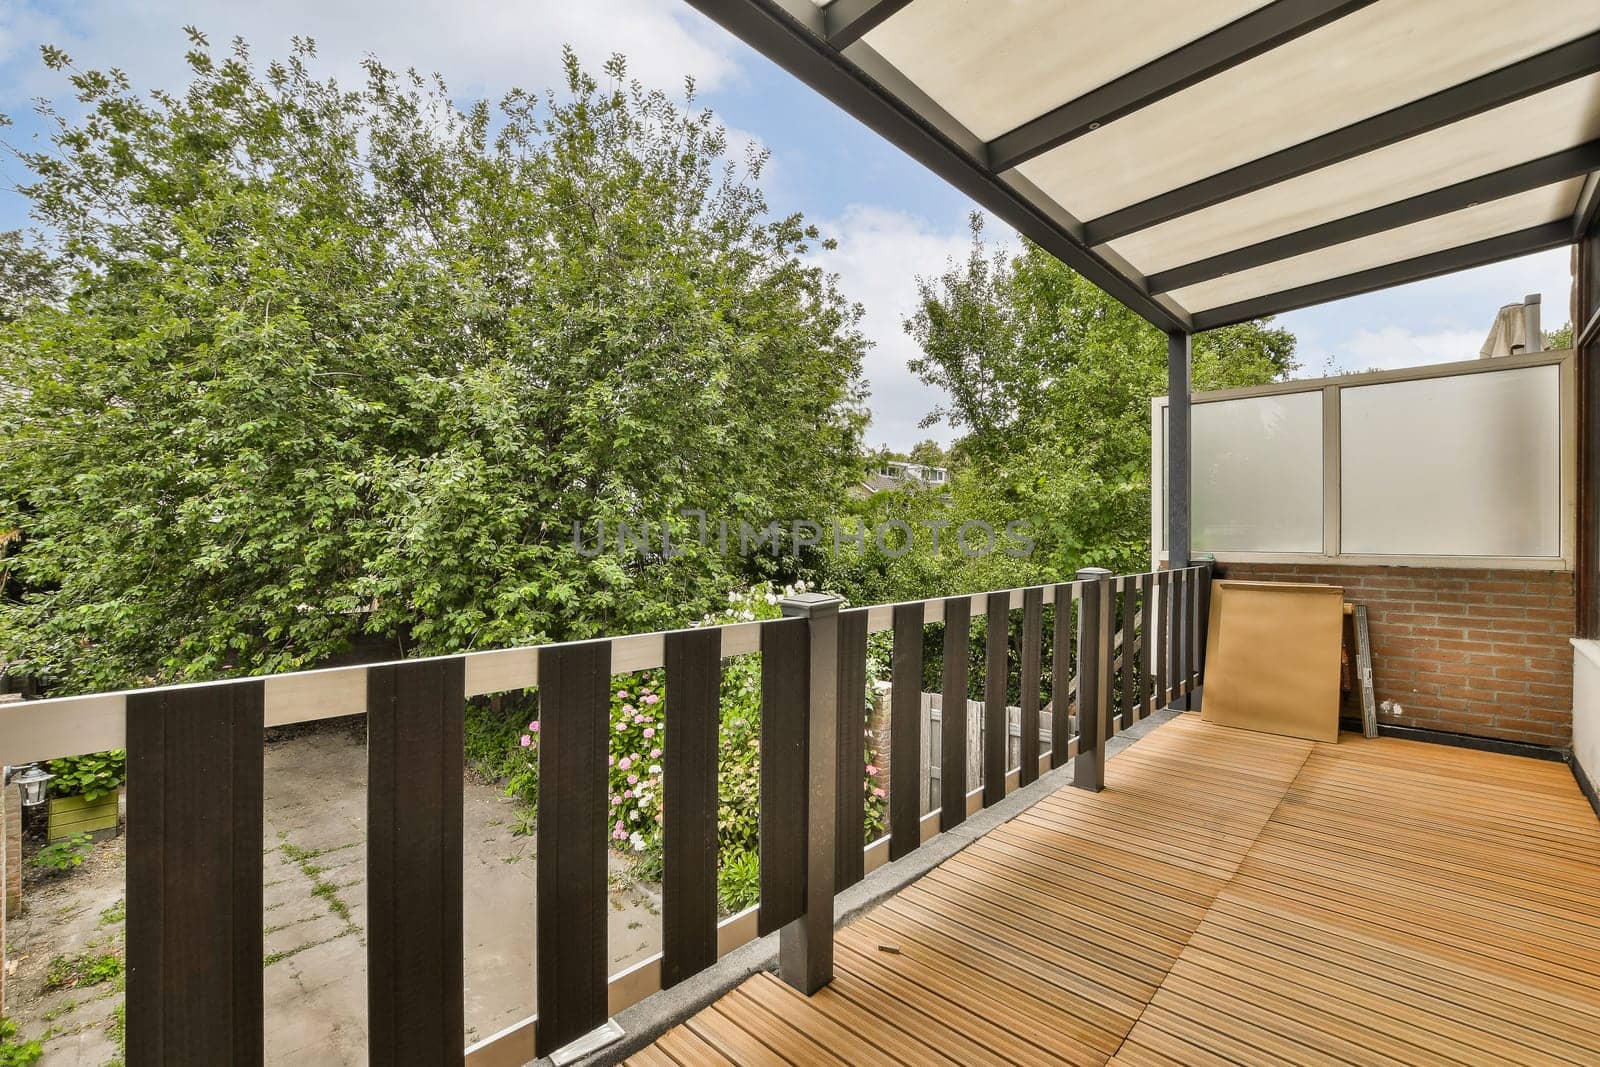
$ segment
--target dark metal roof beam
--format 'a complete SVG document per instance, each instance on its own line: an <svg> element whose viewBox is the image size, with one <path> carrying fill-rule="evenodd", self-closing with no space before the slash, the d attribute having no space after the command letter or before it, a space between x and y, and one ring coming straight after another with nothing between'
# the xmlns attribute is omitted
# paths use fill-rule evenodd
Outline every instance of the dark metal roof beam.
<svg viewBox="0 0 1600 1067"><path fill-rule="evenodd" d="M913 0L835 0L822 10L826 38L831 45L841 50L852 44L893 15L910 4Z"/></svg>
<svg viewBox="0 0 1600 1067"><path fill-rule="evenodd" d="M1600 141L1593 142L1442 188L1150 275L1146 280L1153 293L1167 293L1187 286L1407 225L1576 177L1600 168Z"/></svg>
<svg viewBox="0 0 1600 1067"><path fill-rule="evenodd" d="M1564 218L1553 222L1394 263L1193 313L1194 330L1206 330L1459 271L1572 243L1571 220Z"/></svg>
<svg viewBox="0 0 1600 1067"><path fill-rule="evenodd" d="M1592 33L1561 46L1413 102L1110 213L1085 223L1089 244L1101 244L1212 205L1470 117L1582 77L1600 71L1600 33Z"/></svg>
<svg viewBox="0 0 1600 1067"><path fill-rule="evenodd" d="M1580 239L1587 235L1595 225L1597 216L1600 212L1600 168L1590 174L1579 196L1573 220L1574 239Z"/></svg>
<svg viewBox="0 0 1600 1067"><path fill-rule="evenodd" d="M1314 30L1374 2L1370 0L1277 0L997 137L988 144L992 166L998 171L1015 167L1035 157Z"/></svg>
<svg viewBox="0 0 1600 1067"><path fill-rule="evenodd" d="M1148 321L1164 330L1190 330L1189 316L1148 294L1139 275L1125 276L1087 248L1058 221L993 175L985 161L959 146L950 134L897 98L815 32L802 12L790 12L781 0L687 0L693 6L907 154ZM800 0L806 8L817 11L807 0Z"/></svg>

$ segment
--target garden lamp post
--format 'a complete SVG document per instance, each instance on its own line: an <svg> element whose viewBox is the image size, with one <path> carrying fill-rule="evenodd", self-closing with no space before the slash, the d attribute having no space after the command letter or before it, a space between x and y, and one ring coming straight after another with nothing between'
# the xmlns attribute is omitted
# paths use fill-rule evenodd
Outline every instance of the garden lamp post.
<svg viewBox="0 0 1600 1067"><path fill-rule="evenodd" d="M43 770L36 764L27 764L14 774L12 782L22 787L22 804L27 807L34 807L44 802L46 784L55 776Z"/></svg>

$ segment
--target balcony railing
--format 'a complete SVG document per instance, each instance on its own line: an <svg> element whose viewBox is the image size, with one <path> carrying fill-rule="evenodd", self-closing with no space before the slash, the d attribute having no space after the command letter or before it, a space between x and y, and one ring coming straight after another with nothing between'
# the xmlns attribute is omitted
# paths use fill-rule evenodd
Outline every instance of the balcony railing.
<svg viewBox="0 0 1600 1067"><path fill-rule="evenodd" d="M1123 576L1084 570L1074 582L843 610L838 599L814 594L785 600L782 619L205 683L30 701L0 709L0 757L13 764L121 747L127 748L127 1062L261 1063L263 1055L263 734L266 727L356 714L368 717L368 1027L371 1063L515 1065L568 1044L652 993L690 979L744 942L780 930L780 977L809 993L832 978L833 895L1050 770L1072 762L1074 785L1101 788L1107 735L1186 695L1199 681L1210 566ZM463 721L468 697L531 689L538 689L540 799L536 827L536 1014L463 1051ZM608 738L611 676L648 669L665 671L662 951L614 975L607 975ZM721 660L761 653L760 903L719 922L717 902L717 753ZM888 835L864 841L863 735L868 635L892 633ZM940 807L923 815L919 795L924 626L943 623ZM966 717L972 616L985 615L982 785L968 790ZM1020 610L1020 766L1008 768L1006 712L1013 612ZM1050 748L1040 751L1040 686L1046 637L1052 642Z"/></svg>

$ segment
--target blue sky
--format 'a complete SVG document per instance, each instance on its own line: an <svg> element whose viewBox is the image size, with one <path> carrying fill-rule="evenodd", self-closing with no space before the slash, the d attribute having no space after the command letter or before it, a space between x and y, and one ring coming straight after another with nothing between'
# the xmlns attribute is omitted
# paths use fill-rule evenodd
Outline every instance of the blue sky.
<svg viewBox="0 0 1600 1067"><path fill-rule="evenodd" d="M195 24L219 43L241 33L261 58L282 55L293 34L315 37L326 73L354 80L363 54L372 53L389 64L440 72L460 98L494 95L514 85L536 90L558 83L560 47L569 42L592 68L613 52L626 53L637 77L672 90L693 73L704 101L716 110L738 143L756 141L772 152L764 184L774 210L803 212L839 241L839 250L817 256L866 309L865 329L876 345L866 361L874 419L869 440L904 448L924 435L949 440L948 427L920 430L917 424L939 398L905 369L913 348L899 324L913 303L915 275L934 273L965 248L969 201L678 0L271 0L0 0L0 110L19 122L7 135L16 142L38 131L29 113L35 97L67 98L66 86L37 61L40 44L60 44L83 66L120 66L142 87L174 87L181 82L185 24ZM1568 319L1569 255L1565 249L1282 316L1300 338L1301 376L1473 358L1498 307L1531 292L1543 292L1547 327ZM9 187L26 177L11 159L0 157L0 230L25 223L25 205ZM990 236L1002 240L1008 231L991 223Z"/></svg>

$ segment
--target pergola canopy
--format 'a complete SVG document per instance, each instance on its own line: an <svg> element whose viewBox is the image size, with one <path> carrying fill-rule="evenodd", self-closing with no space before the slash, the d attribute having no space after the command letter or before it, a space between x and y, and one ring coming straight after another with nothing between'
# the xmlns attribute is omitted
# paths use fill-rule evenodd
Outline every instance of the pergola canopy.
<svg viewBox="0 0 1600 1067"><path fill-rule="evenodd" d="M1165 330L1200 330L1572 243L1594 213L1600 157L1600 0L783 0L689 1Z"/></svg>

